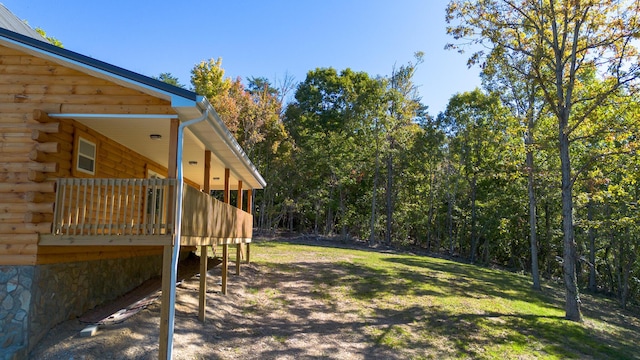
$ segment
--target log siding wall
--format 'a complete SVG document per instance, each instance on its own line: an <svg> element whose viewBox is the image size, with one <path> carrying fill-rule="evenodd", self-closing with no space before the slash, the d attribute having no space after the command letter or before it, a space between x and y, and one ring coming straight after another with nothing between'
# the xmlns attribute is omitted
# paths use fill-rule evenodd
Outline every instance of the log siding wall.
<svg viewBox="0 0 640 360"><path fill-rule="evenodd" d="M54 204L55 178L71 176L74 135L79 131L86 133L98 140L98 147L95 178L146 178L146 168L163 169L163 167L71 119L50 119L45 113L141 113L174 114L169 102L145 94L9 48L0 46L0 264L13 265L27 265L76 261L85 261L161 254L162 248L155 247L38 247L38 233L50 233Z"/></svg>

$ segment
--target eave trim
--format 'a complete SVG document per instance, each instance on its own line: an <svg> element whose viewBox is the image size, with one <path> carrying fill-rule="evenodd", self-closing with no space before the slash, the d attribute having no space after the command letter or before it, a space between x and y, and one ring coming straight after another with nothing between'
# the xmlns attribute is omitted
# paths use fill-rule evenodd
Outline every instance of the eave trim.
<svg viewBox="0 0 640 360"><path fill-rule="evenodd" d="M152 78L81 54L73 51L62 48L15 32L0 27L0 37L6 41L62 60L68 62L102 73L111 77L113 77L151 89L169 94L173 98L176 96L191 101L196 101L197 97L196 93Z"/></svg>

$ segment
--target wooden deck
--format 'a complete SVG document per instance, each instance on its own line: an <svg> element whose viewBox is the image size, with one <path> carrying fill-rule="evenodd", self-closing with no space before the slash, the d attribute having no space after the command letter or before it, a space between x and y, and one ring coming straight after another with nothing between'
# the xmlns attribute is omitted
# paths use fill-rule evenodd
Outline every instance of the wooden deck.
<svg viewBox="0 0 640 360"><path fill-rule="evenodd" d="M177 188L175 179L123 179L66 178L57 180L52 233L40 235L39 246L173 246L174 224L173 219L174 215L173 206ZM181 246L196 246L251 243L254 216L229 204L219 201L191 186L184 184L182 190L184 194L181 227Z"/></svg>

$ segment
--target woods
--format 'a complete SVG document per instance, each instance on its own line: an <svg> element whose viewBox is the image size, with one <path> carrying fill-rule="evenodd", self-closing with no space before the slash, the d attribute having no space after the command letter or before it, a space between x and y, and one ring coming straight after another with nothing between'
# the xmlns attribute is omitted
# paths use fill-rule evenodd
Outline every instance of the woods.
<svg viewBox="0 0 640 360"><path fill-rule="evenodd" d="M540 289L541 278L562 281L566 288L566 317L580 322L580 291L600 292L617 298L622 307L640 301L640 266L636 261L640 248L638 166L637 148L639 139L638 54L634 44L638 36L638 7L636 3L524 1L451 1L447 9L448 32L455 41L447 47L462 52L470 49L469 66L481 65L482 89L453 95L443 113L430 114L412 79L425 54L417 52L414 61L398 66L390 64L389 76L372 75L350 69L318 68L308 72L306 78L297 84L289 77L274 85L267 78L225 79L221 59L201 62L192 69L192 86L207 96L270 184L255 197L256 225L263 231L284 230L330 236L379 244L407 246L483 264L495 265L531 274L533 289Z"/></svg>

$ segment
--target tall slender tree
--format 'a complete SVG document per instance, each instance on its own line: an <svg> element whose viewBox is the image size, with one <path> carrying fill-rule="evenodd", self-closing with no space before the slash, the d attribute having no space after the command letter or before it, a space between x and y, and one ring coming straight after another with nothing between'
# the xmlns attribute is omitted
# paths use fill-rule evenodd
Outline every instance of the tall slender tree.
<svg viewBox="0 0 640 360"><path fill-rule="evenodd" d="M447 8L447 20L450 25L446 30L459 42L447 47L460 49L465 45L484 44L494 48L499 47L504 51L521 55L533 64L533 77L542 92L545 101L555 115L557 122L558 151L561 165L561 180L563 232L563 272L566 290L566 318L577 322L582 320L576 274L577 251L574 232L573 205L573 179L570 151L572 133L610 96L621 88L633 88L640 73L640 62L634 43L640 33L640 3L636 1L606 1L596 0L574 1L539 0L491 0L483 1L451 0ZM576 96L575 90L583 71L591 71L595 67L604 81L605 86L587 96ZM483 49L472 53L469 59L470 64L483 63L485 55ZM584 107L579 113L573 111L577 103Z"/></svg>
<svg viewBox="0 0 640 360"><path fill-rule="evenodd" d="M444 113L441 118L449 132L451 153L458 159L454 162L460 164L459 172L464 175L469 187L470 211L470 245L469 260L473 262L477 261L479 236L478 229L478 186L484 177L492 176L491 172L496 170L495 165L503 144L505 131L508 122L506 116L505 110L502 106L498 97L494 94L487 95L479 89L473 91L454 95L450 100Z"/></svg>
<svg viewBox="0 0 640 360"><path fill-rule="evenodd" d="M392 240L394 219L395 186L394 181L395 172L394 168L399 146L406 148L406 140L410 133L411 126L421 108L420 99L417 92L417 88L413 80L417 68L423 61L424 54L420 52L415 52L415 61L401 66L397 70L394 66L389 82L388 97L388 113L385 118L386 156L386 162L387 180L385 192L386 206L386 220L385 243L390 244Z"/></svg>
<svg viewBox="0 0 640 360"><path fill-rule="evenodd" d="M532 287L537 290L541 290L538 256L537 216L537 206L535 177L536 173L534 157L536 125L544 107L544 103L538 96L538 88L532 75L534 63L529 62L527 58L517 53L504 52L502 48L496 46L488 57L481 74L483 81L483 86L490 91L499 94L504 105L509 108L513 116L520 121L524 129L525 167L527 178L527 191L529 203L529 231Z"/></svg>

